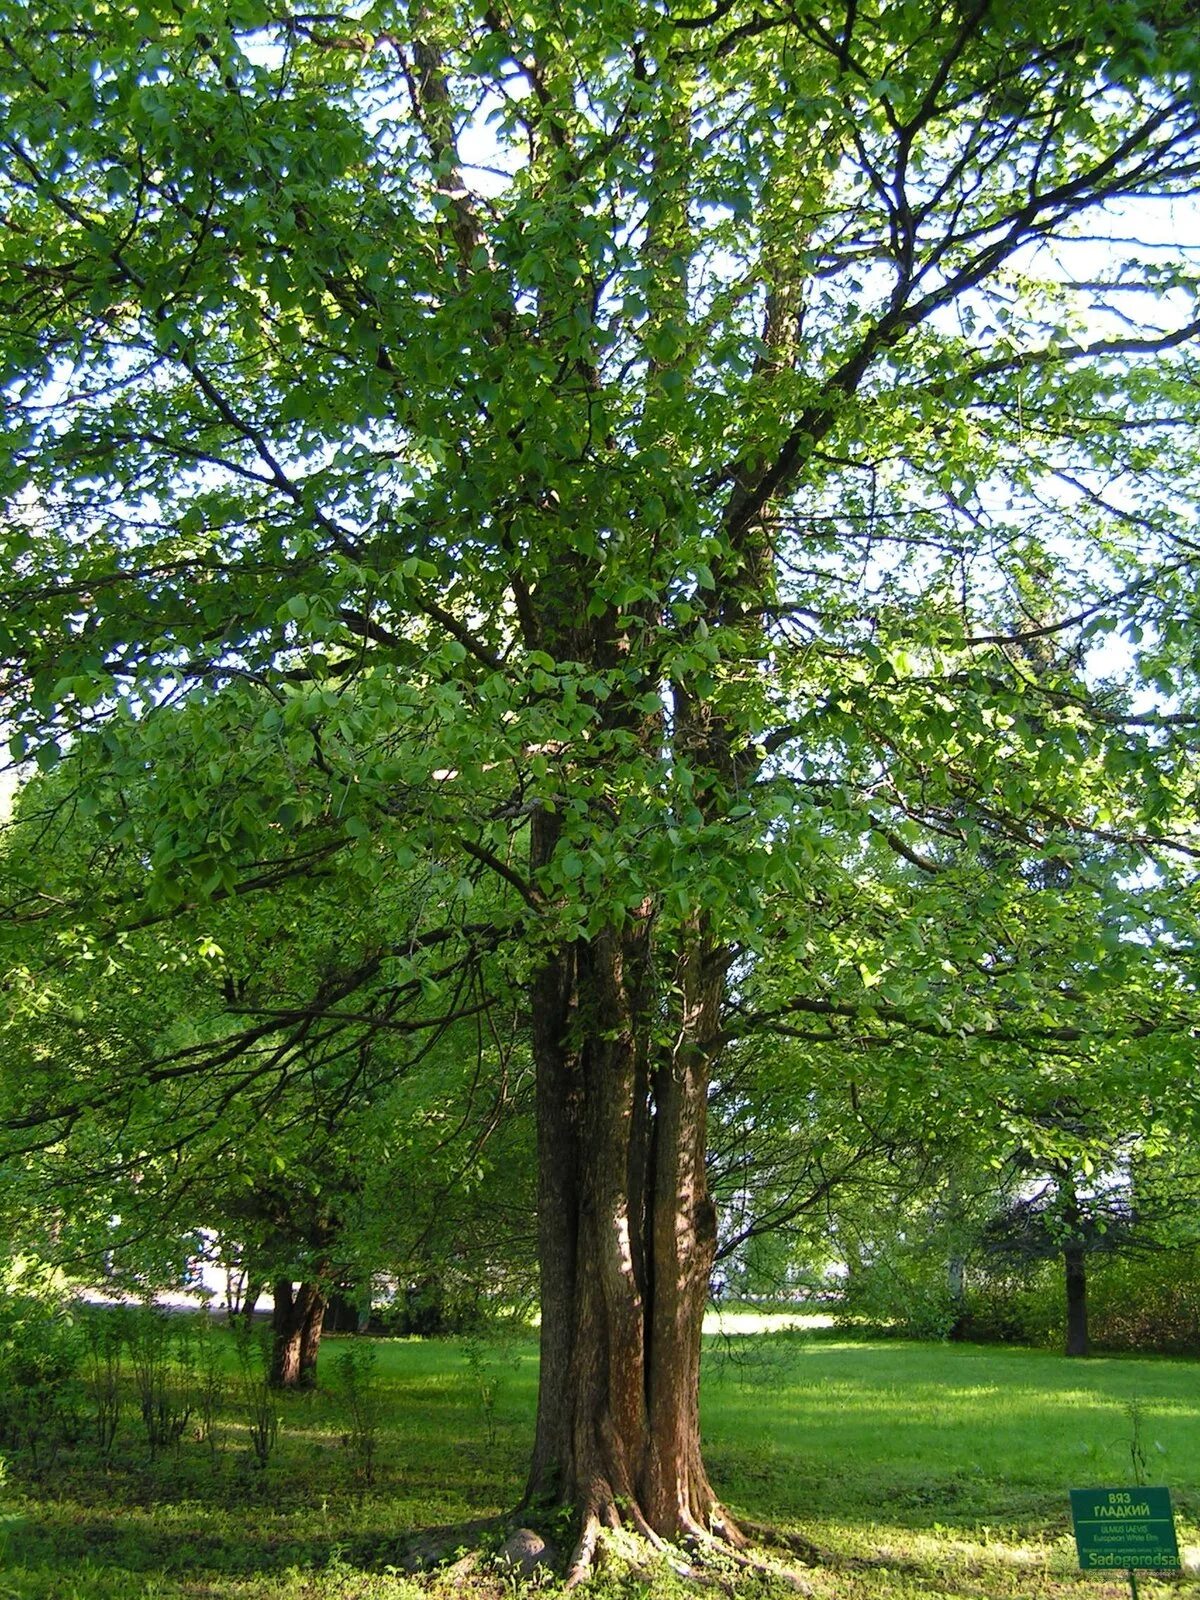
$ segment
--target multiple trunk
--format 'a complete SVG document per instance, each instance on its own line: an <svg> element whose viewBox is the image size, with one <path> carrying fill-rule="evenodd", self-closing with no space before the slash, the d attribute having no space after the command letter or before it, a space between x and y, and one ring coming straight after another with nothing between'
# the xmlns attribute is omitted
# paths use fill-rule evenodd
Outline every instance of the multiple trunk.
<svg viewBox="0 0 1200 1600"><path fill-rule="evenodd" d="M269 1380L273 1388L310 1388L315 1386L319 1348L327 1302L325 1292L315 1284L302 1282L295 1290L290 1279L277 1279L274 1285L274 1309L272 1319L272 1345Z"/></svg>
<svg viewBox="0 0 1200 1600"><path fill-rule="evenodd" d="M650 1537L739 1537L720 1511L700 1454L698 1403L700 1336L716 1242L716 1219L705 1176L705 1123L710 1058L716 1039L724 966L706 957L699 928L687 951L674 957L677 1014L673 1045L655 1045L651 1022L660 993L655 982L650 906L625 929L571 945L546 962L534 986L533 1042L537 1070L541 1300L541 1372L535 1442L527 1499L573 1504L583 1515L582 1562L599 1528L623 1519ZM556 839L556 819L543 815L534 821L533 855L548 859Z"/></svg>
<svg viewBox="0 0 1200 1600"><path fill-rule="evenodd" d="M711 1067L718 1047L728 956L701 913L661 931L659 905L651 892L639 908L623 905L598 932L550 947L533 985L531 1033L537 1084L541 1365L536 1432L527 1499L573 1505L583 1518L569 1583L586 1573L600 1528L623 1520L651 1539L742 1539L724 1516L705 1474L698 1431L701 1330L718 1236L706 1175L706 1114ZM606 573L555 510L546 520L537 565L514 576L513 596L525 646L606 677L588 740L573 744L572 773L599 833L621 827L621 800L614 795L610 763L640 751L649 783L658 783L664 743L690 778L685 809L711 822L723 817L744 773L732 752L748 747L704 696L694 696L673 673L669 719L658 709L664 669L654 645L667 592L653 523L633 530L624 556L658 599L596 604ZM686 195L692 151L688 93L681 85L655 135L650 155L657 198L645 217L647 328L683 326L690 317L685 262L694 245ZM743 636L752 658L761 639L771 549L753 501L768 466L766 460L737 462L736 489L724 514L725 554L711 563L716 592L697 636L713 625ZM568 328L593 320L593 285L572 275L540 293L541 328ZM555 803L530 810L530 881L552 865L561 836L562 812ZM576 212L580 187L566 126L555 127L547 183L558 185L565 216ZM592 440L592 395L604 388L598 370L568 345L562 367L579 379L579 423ZM656 355L649 362L642 424L648 437L673 415ZM764 343L774 350L786 317L768 315ZM614 437L594 442L623 471Z"/></svg>
<svg viewBox="0 0 1200 1600"><path fill-rule="evenodd" d="M550 949L532 988L531 1036L537 1083L541 1361L537 1424L526 1500L570 1504L581 1514L581 1536L569 1582L587 1573L600 1528L626 1522L650 1540L745 1542L716 1499L704 1467L700 1446L699 1381L702 1324L717 1245L717 1221L706 1174L706 1117L711 1071L719 1047L729 954L699 911L661 931L658 904L651 896L589 937ZM523 618L528 644L564 661L585 661L602 672L628 671L628 621L611 612L591 623L573 623L589 614L589 575L570 557L547 580L539 611ZM675 683L670 738L694 775L688 806L714 816L751 773L739 770L733 735L716 714ZM653 765L667 735L661 718L640 708L655 679L627 677L625 693L612 691L597 710L596 751L608 734L639 746ZM533 880L553 862L561 834L561 812L535 809L530 821L530 867ZM721 618L728 629L742 625L733 587L727 585ZM758 579L749 539L731 540L745 569ZM596 816L600 827L609 802L601 781Z"/></svg>

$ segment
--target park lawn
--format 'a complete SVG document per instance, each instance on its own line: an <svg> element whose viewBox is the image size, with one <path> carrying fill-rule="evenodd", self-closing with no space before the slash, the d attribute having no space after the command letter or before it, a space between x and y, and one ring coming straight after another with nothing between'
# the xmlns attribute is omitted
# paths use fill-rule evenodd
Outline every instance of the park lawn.
<svg viewBox="0 0 1200 1600"><path fill-rule="evenodd" d="M1132 1483L1130 1404L1141 1407L1140 1435L1150 1481L1171 1486L1182 1553L1193 1569L1200 1567L1200 1364L1182 1361L1096 1357L1082 1362L1039 1351L981 1346L817 1340L783 1335L748 1342L744 1355L710 1356L706 1413L708 1466L734 1509L803 1532L832 1559L807 1575L814 1594L834 1600L914 1594L976 1597L1087 1594L1101 1600L1129 1594L1123 1574L1107 1581L1079 1574L1069 1526L1067 1489ZM1196 1570L1172 1580L1139 1579L1143 1596L1196 1587Z"/></svg>
<svg viewBox="0 0 1200 1600"><path fill-rule="evenodd" d="M709 1340L703 1413L710 1471L734 1511L801 1533L821 1550L822 1563L795 1569L814 1600L900 1600L911 1596L1027 1600L1117 1600L1128 1593L1123 1576L1102 1579L1078 1574L1068 1527L1066 1488L1131 1483L1129 1404L1139 1401L1150 1480L1172 1486L1185 1562L1200 1567L1200 1363L1098 1358L1083 1363L1027 1350L865 1341L786 1333ZM215 1452L193 1440L149 1463L131 1416L108 1473L79 1452L64 1452L33 1480L12 1468L0 1505L0 1600L418 1600L420 1583L404 1570L414 1534L498 1514L519 1498L533 1415L537 1356L533 1341L378 1341L379 1441L376 1483L363 1486L344 1402L334 1382L341 1340L330 1339L321 1357L325 1391L282 1399L280 1440L265 1471L252 1464L245 1423L232 1405L222 1418ZM502 1597L522 1587L485 1561L473 1571L452 1566L425 1583L445 1595ZM618 1561L593 1585L598 1597L679 1596L678 1579L623 1576ZM1193 1591L1195 1570L1173 1579L1140 1579L1144 1600ZM785 1588L756 1577L742 1584L758 1600Z"/></svg>

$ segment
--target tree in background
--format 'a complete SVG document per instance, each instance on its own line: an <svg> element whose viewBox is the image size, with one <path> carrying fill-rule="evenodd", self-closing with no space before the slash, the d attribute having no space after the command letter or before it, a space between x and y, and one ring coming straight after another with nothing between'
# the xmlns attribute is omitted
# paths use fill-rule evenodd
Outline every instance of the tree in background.
<svg viewBox="0 0 1200 1600"><path fill-rule="evenodd" d="M1197 1175L1193 1137L1161 1125L1137 1129L1107 1122L1103 1134L1097 1133L1095 1112L1089 1118L1076 1099L1065 1097L1039 1120L1058 1135L1040 1149L1025 1144L1012 1156L1010 1192L983 1229L980 1240L985 1273L989 1261L1014 1268L1050 1259L1060 1263L1065 1354L1082 1357L1090 1353L1089 1279L1093 1265L1105 1257L1159 1256L1165 1278L1179 1270L1172 1256L1193 1243ZM1170 1148L1176 1160L1164 1168L1161 1157Z"/></svg>
<svg viewBox="0 0 1200 1600"><path fill-rule="evenodd" d="M14 1001L5 1019L0 1094L10 1129L11 1245L35 1248L85 1281L140 1295L183 1286L194 1261L217 1250L243 1268L249 1304L269 1285L274 1300L271 1382L283 1388L312 1385L329 1294L342 1285L369 1291L376 1278L428 1271L434 1231L447 1254L446 1231L471 1229L475 1262L462 1274L483 1283L513 1226L527 1240L512 1150L523 1150L521 1084L529 1078L519 1032L500 1045L476 1031L440 1027L437 1007L391 1036L386 1001L360 982L356 1011L339 1016L313 999L340 986L345 964L368 952L378 958L391 909L345 875L252 905L235 898L207 916L202 937L185 915L124 931L116 953L92 950L34 973L44 907L99 895L133 899L145 866L138 840L144 785L128 784L122 794L134 848L109 853L103 832L77 808L60 772L33 781L20 793L0 863L0 888L9 909L2 937ZM506 1195L491 1176L499 1159Z"/></svg>
<svg viewBox="0 0 1200 1600"><path fill-rule="evenodd" d="M1041 1063L1024 1087L1024 1103L931 1104L917 1096L903 1121L892 1104L894 1135L829 1193L826 1238L796 1241L801 1262L820 1253L842 1276L839 1313L851 1324L891 1328L916 1337L1005 1338L1039 1343L1056 1333L1070 1355L1088 1354L1088 1282L1096 1268L1119 1258L1140 1264L1140 1296L1146 1303L1131 1347L1155 1350L1154 1305L1187 1265L1195 1243L1196 1133L1188 1079L1178 1075L1181 1092L1153 1105L1144 1091L1155 1079L1148 1041L1123 1047L1119 1064L1080 1057ZM1187 1312L1173 1319L1168 1335L1178 1345ZM1053 1284L1041 1269L1052 1262L1059 1268Z"/></svg>
<svg viewBox="0 0 1200 1600"><path fill-rule="evenodd" d="M112 847L123 845L122 784L149 777L139 911L107 898L45 910L67 938L109 950L138 917L185 915L345 868L384 900L415 871L432 892L398 899L382 956L362 953L272 1027L324 1035L370 989L394 1031L454 1025L491 949L525 998L536 1073L541 1365L529 1498L574 1506L582 1529L570 1581L588 1572L602 1527L625 1520L649 1539L741 1542L703 1468L697 1398L701 1320L719 1235L705 1168L709 1086L730 1032L766 1026L903 1063L894 1039L969 1047L965 1078L1021 1087L1016 1051L1190 1026L1190 993L1155 983L1136 893L1154 877L1186 895L1194 852L1194 275L1182 250L1133 242L1198 185L1195 24L1185 3L755 6L734 0L691 11L620 1L571 9L334 4L318 15L246 1L79 16L74 6L6 2L4 9L0 370L7 400L0 685L16 758L63 764ZM1031 672L1025 644L1051 633L1068 647ZM1066 883L1039 883L1034 863L1081 863ZM981 863L999 841L1009 863L999 879Z"/></svg>

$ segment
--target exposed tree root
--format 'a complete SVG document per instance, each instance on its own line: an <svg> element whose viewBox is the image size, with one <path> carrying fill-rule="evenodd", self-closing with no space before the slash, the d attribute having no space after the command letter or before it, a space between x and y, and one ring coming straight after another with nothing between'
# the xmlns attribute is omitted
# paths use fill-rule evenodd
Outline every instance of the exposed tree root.
<svg viewBox="0 0 1200 1600"><path fill-rule="evenodd" d="M665 1563L676 1575L700 1586L732 1593L737 1574L751 1573L783 1582L799 1593L810 1593L809 1586L797 1572L747 1548L745 1533L730 1520L721 1516L710 1531L690 1516L683 1519L683 1543L671 1543L651 1529L636 1504L617 1506L612 1500L591 1503L585 1510L581 1534L572 1555L563 1588L571 1591L590 1578L609 1553L619 1558L640 1576L649 1577L656 1562ZM788 1548L806 1558L818 1554L810 1542L760 1524L744 1525L745 1530L777 1548Z"/></svg>
<svg viewBox="0 0 1200 1600"><path fill-rule="evenodd" d="M772 1560L768 1556L756 1554L745 1547L746 1541L738 1529L738 1543L731 1542L723 1535L701 1529L698 1535L690 1534L688 1540L690 1554L699 1558L700 1564L690 1574L694 1580L703 1582L713 1570L728 1573L731 1568L738 1572L752 1573L782 1582L800 1593L810 1593L810 1587L798 1573Z"/></svg>
<svg viewBox="0 0 1200 1600"><path fill-rule="evenodd" d="M651 1529L637 1503L609 1493L590 1497L584 1508L577 1540L564 1579L564 1591L578 1589L610 1556L647 1581L657 1565L665 1565L679 1577L702 1588L733 1595L739 1574L753 1574L785 1584L802 1595L811 1592L803 1577L788 1564L772 1559L769 1550L787 1551L806 1565L824 1565L826 1559L811 1541L768 1524L741 1519L736 1523L717 1507L711 1528L704 1527L697 1519L684 1516L680 1542L669 1541ZM440 1567L451 1554L485 1542L502 1530L511 1531L517 1519L511 1515L428 1529L407 1543L401 1563L411 1572ZM765 1550L747 1549L747 1538Z"/></svg>
<svg viewBox="0 0 1200 1600"><path fill-rule="evenodd" d="M582 1531L572 1556L564 1584L564 1590L571 1590L590 1576L596 1563L601 1527L599 1508L592 1508L585 1515Z"/></svg>

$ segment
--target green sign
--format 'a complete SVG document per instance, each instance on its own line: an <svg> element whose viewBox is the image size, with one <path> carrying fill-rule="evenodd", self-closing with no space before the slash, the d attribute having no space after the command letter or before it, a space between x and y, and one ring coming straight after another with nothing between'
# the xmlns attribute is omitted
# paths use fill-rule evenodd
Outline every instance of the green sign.
<svg viewBox="0 0 1200 1600"><path fill-rule="evenodd" d="M1169 1493L1167 1488L1071 1489L1070 1498L1080 1567L1086 1570L1125 1569L1129 1571L1179 1569L1180 1563Z"/></svg>

